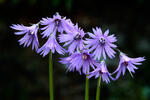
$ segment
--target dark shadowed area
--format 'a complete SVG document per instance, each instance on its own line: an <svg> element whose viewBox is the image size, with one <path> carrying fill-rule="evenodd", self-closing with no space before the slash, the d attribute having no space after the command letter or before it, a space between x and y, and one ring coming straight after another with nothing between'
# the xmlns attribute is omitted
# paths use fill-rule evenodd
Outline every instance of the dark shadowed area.
<svg viewBox="0 0 150 100"><path fill-rule="evenodd" d="M126 53L130 57L136 57L145 56L146 59L141 66L136 66L139 68L134 75L133 79L127 70L125 77L121 76L117 81L113 81L109 84L102 83L101 88L101 95L100 100L150 100L150 17L149 12L150 7L148 1L149 0L139 0L127 1L125 0L118 2L101 1L97 0L0 0L0 100L49 100L49 90L48 55L44 58L31 49L31 45L29 48L24 48L18 44L18 40L23 36L18 36L14 35L14 31L9 27L13 24L19 24L30 25L38 22L43 18L48 17L52 17L57 11L61 15L71 19L73 23L77 23L83 28L85 32L92 32L92 28L97 26L102 28L103 32L107 29L110 29L110 34L115 34L118 40L116 44L117 44L119 49ZM85 75L80 76L77 72L73 72L67 73L65 66L59 63L59 58L64 56L57 54L53 54L54 74L54 90L55 100L84 100L84 89ZM90 100L95 100L97 80L91 77L90 82ZM115 60L108 60L107 63L109 71L112 72L117 68L118 63L118 59L116 56ZM46 41L41 39L40 38L40 42L44 43Z"/></svg>

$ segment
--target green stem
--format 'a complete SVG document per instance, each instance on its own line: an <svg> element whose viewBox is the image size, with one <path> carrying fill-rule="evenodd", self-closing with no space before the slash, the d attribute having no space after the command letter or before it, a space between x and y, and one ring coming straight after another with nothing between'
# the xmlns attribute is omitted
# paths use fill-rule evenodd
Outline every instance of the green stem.
<svg viewBox="0 0 150 100"><path fill-rule="evenodd" d="M50 100L53 100L53 70L52 57L52 52L50 52L49 55L49 90L50 96Z"/></svg>
<svg viewBox="0 0 150 100"><path fill-rule="evenodd" d="M101 76L100 76L97 83L97 89L96 96L96 100L100 100L100 90L101 80Z"/></svg>
<svg viewBox="0 0 150 100"><path fill-rule="evenodd" d="M87 77L86 75L86 77L85 90L85 100L89 100L89 79Z"/></svg>

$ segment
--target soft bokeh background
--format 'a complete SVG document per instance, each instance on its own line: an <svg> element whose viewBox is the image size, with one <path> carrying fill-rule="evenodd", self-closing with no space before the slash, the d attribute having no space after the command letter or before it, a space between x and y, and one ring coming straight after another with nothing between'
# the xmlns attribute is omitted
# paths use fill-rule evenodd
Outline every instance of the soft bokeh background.
<svg viewBox="0 0 150 100"><path fill-rule="evenodd" d="M22 37L13 35L14 30L10 29L10 24L20 24L29 25L33 23L37 23L43 17L51 17L55 12L59 12L61 16L66 16L71 19L74 23L78 22L80 27L84 28L85 32L91 31L91 28L98 26L102 27L102 30L110 29L110 34L114 33L118 39L117 46L118 44L119 49L126 53L131 57L145 56L146 60L142 66L138 66L139 68L134 75L133 79L127 71L125 77L120 77L117 81L106 84L102 83L101 92L101 100L150 100L150 38L150 24L149 5L148 0L132 0L130 1L122 0L119 2L102 1L98 2L100 0L0 0L0 100L49 100L48 71L48 56L43 58L29 47L30 48L24 48L16 41ZM55 100L84 100L84 81L85 75L81 76L77 73L66 73L65 65L62 65L58 62L60 55L56 54L53 56L54 62L54 88ZM96 88L96 81L93 77L90 82L90 100L95 100ZM110 72L116 69L118 59L113 60L107 61Z"/></svg>

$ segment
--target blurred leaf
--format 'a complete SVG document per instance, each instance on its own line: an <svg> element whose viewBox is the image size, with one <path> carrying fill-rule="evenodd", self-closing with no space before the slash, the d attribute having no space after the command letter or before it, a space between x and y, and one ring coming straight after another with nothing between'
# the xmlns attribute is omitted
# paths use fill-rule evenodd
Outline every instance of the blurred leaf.
<svg viewBox="0 0 150 100"><path fill-rule="evenodd" d="M61 0L53 0L51 1L53 6L55 6L55 7L59 5L60 1Z"/></svg>
<svg viewBox="0 0 150 100"><path fill-rule="evenodd" d="M0 0L0 4L2 4L7 0Z"/></svg>
<svg viewBox="0 0 150 100"><path fill-rule="evenodd" d="M142 93L144 100L149 100L150 98L150 87L145 87L142 89Z"/></svg>
<svg viewBox="0 0 150 100"><path fill-rule="evenodd" d="M38 0L28 0L28 1L30 5L34 5L37 1Z"/></svg>
<svg viewBox="0 0 150 100"><path fill-rule="evenodd" d="M15 5L19 4L21 0L12 0L12 4Z"/></svg>
<svg viewBox="0 0 150 100"><path fill-rule="evenodd" d="M67 10L70 11L72 6L72 0L65 0L65 5Z"/></svg>
<svg viewBox="0 0 150 100"><path fill-rule="evenodd" d="M19 99L22 100L28 100L28 93L25 88L22 88L20 92Z"/></svg>
<svg viewBox="0 0 150 100"><path fill-rule="evenodd" d="M148 40L144 37L141 37L135 41L136 42L134 43L139 45L135 45L136 50L138 50L140 52L149 52L150 48L150 44Z"/></svg>

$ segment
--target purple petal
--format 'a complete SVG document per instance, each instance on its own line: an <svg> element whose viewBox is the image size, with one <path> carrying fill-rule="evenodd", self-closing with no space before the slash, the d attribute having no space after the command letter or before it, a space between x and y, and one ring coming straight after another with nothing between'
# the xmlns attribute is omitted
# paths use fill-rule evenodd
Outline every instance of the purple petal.
<svg viewBox="0 0 150 100"><path fill-rule="evenodd" d="M104 36L108 36L109 32L109 29L108 29L104 32Z"/></svg>

